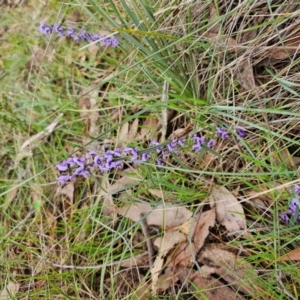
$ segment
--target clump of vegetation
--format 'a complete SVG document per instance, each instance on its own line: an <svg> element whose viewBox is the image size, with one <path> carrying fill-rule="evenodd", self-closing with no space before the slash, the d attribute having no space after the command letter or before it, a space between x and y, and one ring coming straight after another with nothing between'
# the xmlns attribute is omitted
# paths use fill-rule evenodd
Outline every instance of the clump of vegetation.
<svg viewBox="0 0 300 300"><path fill-rule="evenodd" d="M61 4L56 1L36 4L30 1L12 4L4 2L0 29L1 46L0 50L2 162L0 235L2 240L0 283L0 299L16 298L125 299L250 299L299 299L299 277L297 265L300 257L298 238L299 200L298 172L299 160L299 56L298 3L294 1L226 1L127 1L98 3L92 1Z"/></svg>

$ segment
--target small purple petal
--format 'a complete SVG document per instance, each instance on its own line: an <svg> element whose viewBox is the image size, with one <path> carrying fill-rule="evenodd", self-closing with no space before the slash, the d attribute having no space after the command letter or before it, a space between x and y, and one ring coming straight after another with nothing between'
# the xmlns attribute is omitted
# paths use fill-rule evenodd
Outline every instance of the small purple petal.
<svg viewBox="0 0 300 300"><path fill-rule="evenodd" d="M62 175L57 178L57 179L61 184L65 184L67 181L71 181L73 179L72 176L66 175Z"/></svg>
<svg viewBox="0 0 300 300"><path fill-rule="evenodd" d="M225 128L218 128L216 132L217 137L219 134L223 140L229 137L229 136Z"/></svg>
<svg viewBox="0 0 300 300"><path fill-rule="evenodd" d="M289 221L289 217L286 212L281 212L279 215L282 220L286 223L290 222Z"/></svg>
<svg viewBox="0 0 300 300"><path fill-rule="evenodd" d="M296 193L299 194L300 192L300 186L299 185L295 185L294 188Z"/></svg>
<svg viewBox="0 0 300 300"><path fill-rule="evenodd" d="M80 167L78 168L77 168L73 174L73 176L80 175L84 176L86 179L89 175L89 172L84 169L84 167Z"/></svg>
<svg viewBox="0 0 300 300"><path fill-rule="evenodd" d="M50 35L51 34L53 29L52 30L52 26L47 25L45 22L40 22L39 30L44 34L46 35Z"/></svg>
<svg viewBox="0 0 300 300"><path fill-rule="evenodd" d="M216 143L214 139L210 139L207 144L208 147L210 148L214 147Z"/></svg>
<svg viewBox="0 0 300 300"><path fill-rule="evenodd" d="M54 27L53 27L56 33L57 33L61 36L65 36L66 35L64 31L65 31L65 28L62 26L55 24L54 23Z"/></svg>
<svg viewBox="0 0 300 300"><path fill-rule="evenodd" d="M247 135L246 131L242 128L237 128L237 130L236 130L238 135L242 138L245 138Z"/></svg>
<svg viewBox="0 0 300 300"><path fill-rule="evenodd" d="M116 47L119 45L119 41L116 37L112 37L111 40L111 46L115 48Z"/></svg>
<svg viewBox="0 0 300 300"><path fill-rule="evenodd" d="M186 139L179 139L177 142L177 144L181 147L183 147L186 141Z"/></svg>
<svg viewBox="0 0 300 300"><path fill-rule="evenodd" d="M87 159L92 157L92 158L96 156L97 154L98 153L94 151L90 151L86 153L86 157Z"/></svg>
<svg viewBox="0 0 300 300"><path fill-rule="evenodd" d="M145 162L150 158L150 154L148 153L143 153L142 156L141 160L144 162Z"/></svg>
<svg viewBox="0 0 300 300"><path fill-rule="evenodd" d="M293 198L289 206L289 210L291 214L295 214L297 207L298 205L299 207L299 199L297 198Z"/></svg>
<svg viewBox="0 0 300 300"><path fill-rule="evenodd" d="M163 158L157 158L156 161L157 165L164 165L164 163L162 159Z"/></svg>
<svg viewBox="0 0 300 300"><path fill-rule="evenodd" d="M75 164L80 167L83 167L84 165L85 158L81 157L83 158L74 157L76 158L73 158Z"/></svg>
<svg viewBox="0 0 300 300"><path fill-rule="evenodd" d="M57 169L60 171L65 171L69 168L68 165L67 161L64 161L56 165Z"/></svg>

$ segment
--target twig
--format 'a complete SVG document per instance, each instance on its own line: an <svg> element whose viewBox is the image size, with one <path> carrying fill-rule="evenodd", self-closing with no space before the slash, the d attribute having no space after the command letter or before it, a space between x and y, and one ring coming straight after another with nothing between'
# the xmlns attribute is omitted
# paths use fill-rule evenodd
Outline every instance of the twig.
<svg viewBox="0 0 300 300"><path fill-rule="evenodd" d="M148 229L148 227L146 219L142 213L141 216L141 226L143 233L145 237L148 252L149 264L150 269L153 264L153 259L154 255L153 248L151 240Z"/></svg>

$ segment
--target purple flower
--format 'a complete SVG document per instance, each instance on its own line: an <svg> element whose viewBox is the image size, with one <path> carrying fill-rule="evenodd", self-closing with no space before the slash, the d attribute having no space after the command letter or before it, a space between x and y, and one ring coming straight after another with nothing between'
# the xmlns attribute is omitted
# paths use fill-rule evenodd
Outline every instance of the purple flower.
<svg viewBox="0 0 300 300"><path fill-rule="evenodd" d="M89 176L89 172L88 171L83 168L85 167L81 167L77 168L73 174L73 176L81 175L82 176L86 178Z"/></svg>
<svg viewBox="0 0 300 300"><path fill-rule="evenodd" d="M208 147L211 148L214 146L215 146L216 143L214 139L210 139L207 144Z"/></svg>
<svg viewBox="0 0 300 300"><path fill-rule="evenodd" d="M299 185L295 185L294 188L296 193L299 194L300 194L300 186Z"/></svg>
<svg viewBox="0 0 300 300"><path fill-rule="evenodd" d="M286 212L281 212L279 215L282 220L286 223L289 223L289 217Z"/></svg>
<svg viewBox="0 0 300 300"><path fill-rule="evenodd" d="M78 33L76 33L75 28L71 27L66 28L57 24L48 25L44 22L40 22L39 31L46 35L50 35L54 30L59 36L66 36L70 37L76 42L81 41L79 40L87 41L88 43L100 41L98 42L106 46L116 47L120 44L119 43L118 39L115 37L107 37L100 34L92 33L88 32L84 29L83 29Z"/></svg>
<svg viewBox="0 0 300 300"><path fill-rule="evenodd" d="M181 147L183 147L185 143L186 139L179 139L177 142L177 144Z"/></svg>
<svg viewBox="0 0 300 300"><path fill-rule="evenodd" d="M291 214L295 214L296 211L298 206L299 206L299 199L297 198L293 198L289 206L289 211Z"/></svg>
<svg viewBox="0 0 300 300"><path fill-rule="evenodd" d="M86 153L86 157L87 159L95 157L97 154L97 152L95 151L90 151Z"/></svg>
<svg viewBox="0 0 300 300"><path fill-rule="evenodd" d="M150 147L153 147L161 145L155 140L154 140L150 142ZM163 148L159 147L157 149L156 147L156 152L159 153L161 153L162 149Z"/></svg>
<svg viewBox="0 0 300 300"><path fill-rule="evenodd" d="M76 158L73 158L75 164L79 167L83 167L84 166L85 158L81 157L83 158L79 158L75 157Z"/></svg>
<svg viewBox="0 0 300 300"><path fill-rule="evenodd" d="M199 152L202 146L205 142L205 137L198 137L197 134L194 134L192 138L195 142L195 143L192 147L195 152Z"/></svg>
<svg viewBox="0 0 300 300"><path fill-rule="evenodd" d="M46 25L46 23L44 22L40 22L40 24L39 28L40 32L41 32L46 35L50 35L52 33L53 27Z"/></svg>
<svg viewBox="0 0 300 300"><path fill-rule="evenodd" d="M72 179L73 178L69 175L62 175L57 178L57 179L61 184L65 184L67 181L71 181Z"/></svg>
<svg viewBox="0 0 300 300"><path fill-rule="evenodd" d="M65 31L64 33L65 29L63 26L61 26L56 24L55 23L53 27L55 31L55 32L59 34L59 35L63 37L64 36L66 36Z"/></svg>
<svg viewBox="0 0 300 300"><path fill-rule="evenodd" d="M164 163L162 159L163 158L157 158L156 161L157 165L164 165Z"/></svg>
<svg viewBox="0 0 300 300"><path fill-rule="evenodd" d="M242 128L237 128L237 130L236 130L238 135L242 138L245 138L247 135L246 131Z"/></svg>
<svg viewBox="0 0 300 300"><path fill-rule="evenodd" d="M64 171L68 170L69 167L67 161L64 161L56 165L57 169L60 171Z"/></svg>
<svg viewBox="0 0 300 300"><path fill-rule="evenodd" d="M218 135L221 136L221 137L223 140L229 137L228 133L225 128L218 128L216 132L217 137Z"/></svg>
<svg viewBox="0 0 300 300"><path fill-rule="evenodd" d="M145 162L150 158L150 154L148 153L143 153L142 156L141 160L143 161L141 162Z"/></svg>
<svg viewBox="0 0 300 300"><path fill-rule="evenodd" d="M168 147L169 152L177 152L176 146L177 142L178 141L175 140L171 141L171 142L167 144L167 149Z"/></svg>

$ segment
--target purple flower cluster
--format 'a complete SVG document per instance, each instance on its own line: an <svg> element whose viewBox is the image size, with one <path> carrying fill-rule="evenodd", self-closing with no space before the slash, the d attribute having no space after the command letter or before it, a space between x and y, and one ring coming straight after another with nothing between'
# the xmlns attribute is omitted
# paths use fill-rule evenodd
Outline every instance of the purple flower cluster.
<svg viewBox="0 0 300 300"><path fill-rule="evenodd" d="M288 211L284 211L279 214L282 220L287 223L290 223L291 220L293 224L296 221L300 221L300 186L295 184L294 189L296 196L290 202Z"/></svg>
<svg viewBox="0 0 300 300"><path fill-rule="evenodd" d="M101 43L105 46L117 47L119 43L118 39L117 38L113 36L111 37L107 37L104 35L93 33L89 33L84 29L77 33L73 27L69 27L67 28L63 26L61 26L57 24L48 25L44 22L41 22L39 28L40 32L41 32L46 35L50 35L54 32L60 36L63 37L70 37L76 42L82 41L86 41L89 43L93 42L97 42Z"/></svg>
<svg viewBox="0 0 300 300"><path fill-rule="evenodd" d="M61 184L65 184L66 182L74 180L78 176L82 176L86 178L94 171L97 170L101 172L107 172L119 168L123 168L125 163L130 163L141 164L146 162L155 155L159 156L155 160L156 165L160 166L164 164L164 160L173 153L178 153L182 147L187 145L187 139L175 139L165 144L160 144L155 140L151 142L148 149L142 150L132 147L126 147L123 149L108 150L101 155L94 151L90 151L83 157L72 157L57 164L57 168L60 174L57 179ZM191 149L195 152L199 152L203 145L207 147L212 148L216 143L214 139L210 139L207 143L204 136L200 137L195 133L190 140L192 142ZM218 128L216 132L216 136L220 135L223 140L229 137L228 132L223 128Z"/></svg>

